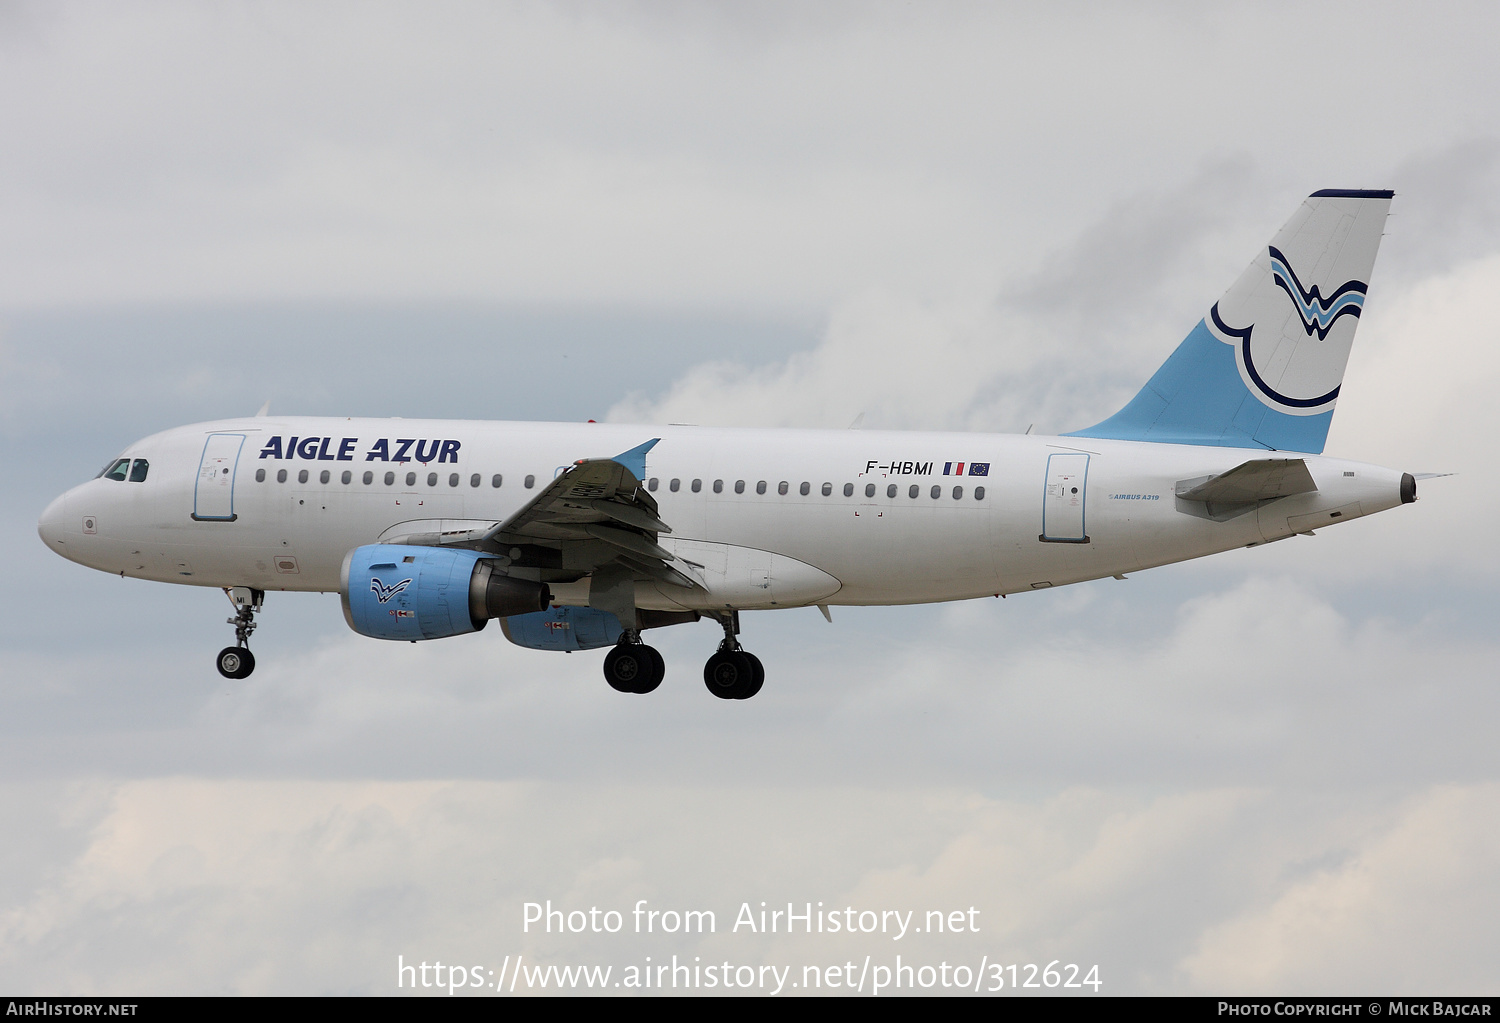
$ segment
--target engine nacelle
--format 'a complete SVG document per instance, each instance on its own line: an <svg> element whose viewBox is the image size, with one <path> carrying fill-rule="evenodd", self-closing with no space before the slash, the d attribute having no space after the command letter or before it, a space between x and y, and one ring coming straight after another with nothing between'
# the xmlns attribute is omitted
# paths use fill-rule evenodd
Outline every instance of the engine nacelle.
<svg viewBox="0 0 1500 1023"><path fill-rule="evenodd" d="M547 609L552 596L546 584L505 576L492 556L465 549L378 544L356 548L347 555L343 564L341 594L345 619L354 631L372 638L408 641L442 638L481 630L490 618L520 615Z"/></svg>
<svg viewBox="0 0 1500 1023"><path fill-rule="evenodd" d="M561 651L583 650L611 646L617 642L623 630L619 619L610 613L587 607L560 606L539 612L507 617L500 622L506 639L517 645L534 649Z"/></svg>
<svg viewBox="0 0 1500 1023"><path fill-rule="evenodd" d="M598 648L615 644L623 631L620 621L615 615L592 608L560 606L540 612L502 618L501 626L506 638L517 645L535 649L568 651ZM647 629L698 621L702 615L696 611L668 611L639 609L636 616L640 629Z"/></svg>

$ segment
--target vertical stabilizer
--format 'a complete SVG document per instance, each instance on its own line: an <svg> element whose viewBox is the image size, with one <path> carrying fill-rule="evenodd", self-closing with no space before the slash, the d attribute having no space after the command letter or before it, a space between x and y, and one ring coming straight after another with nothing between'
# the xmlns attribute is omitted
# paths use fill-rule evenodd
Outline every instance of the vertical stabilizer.
<svg viewBox="0 0 1500 1023"><path fill-rule="evenodd" d="M1313 193L1133 399L1110 419L1068 436L1225 446L1320 453L1323 449L1393 193L1388 190L1329 190Z"/></svg>

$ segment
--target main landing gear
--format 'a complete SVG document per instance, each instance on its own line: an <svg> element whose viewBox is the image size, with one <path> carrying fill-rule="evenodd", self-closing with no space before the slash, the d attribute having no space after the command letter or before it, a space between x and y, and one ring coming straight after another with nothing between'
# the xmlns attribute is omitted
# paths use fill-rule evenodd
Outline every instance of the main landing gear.
<svg viewBox="0 0 1500 1023"><path fill-rule="evenodd" d="M736 637L739 631L737 612L730 612L719 617L726 634L717 651L707 662L703 671L706 687L718 698L739 700L748 699L759 692L765 680L765 670L758 657L742 649Z"/></svg>
<svg viewBox="0 0 1500 1023"><path fill-rule="evenodd" d="M237 611L235 615L226 622L235 627L236 645L222 649L217 657L216 666L222 676L232 679L244 679L254 671L255 659L248 646L249 637L256 627L254 615L263 605L265 591L242 587L225 588L226 594Z"/></svg>
<svg viewBox="0 0 1500 1023"><path fill-rule="evenodd" d="M704 669L704 681L710 692L723 699L747 700L759 692L765 680L765 670L758 657L742 649L736 638L739 631L738 612L726 611L715 615L724 630L724 638L717 651L707 662ZM623 693L642 694L654 691L662 682L665 672L664 659L656 649L641 642L639 629L623 632L619 641L604 658L603 671L607 682L615 690Z"/></svg>
<svg viewBox="0 0 1500 1023"><path fill-rule="evenodd" d="M606 656L603 663L603 669L606 680L614 690L625 693L644 694L654 691L662 682L665 672L664 660L656 649L641 642L639 630L629 630L622 634L620 641Z"/></svg>

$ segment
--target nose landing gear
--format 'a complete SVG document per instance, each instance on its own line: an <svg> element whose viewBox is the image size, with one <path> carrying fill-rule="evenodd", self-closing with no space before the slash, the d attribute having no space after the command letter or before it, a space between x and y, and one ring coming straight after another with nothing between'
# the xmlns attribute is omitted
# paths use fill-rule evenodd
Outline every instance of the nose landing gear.
<svg viewBox="0 0 1500 1023"><path fill-rule="evenodd" d="M226 621L235 627L236 645L221 650L216 661L216 668L222 676L232 679L244 679L254 671L255 659L248 646L249 637L256 627L254 615L263 605L265 591L244 587L225 588L225 593L236 610L236 615Z"/></svg>

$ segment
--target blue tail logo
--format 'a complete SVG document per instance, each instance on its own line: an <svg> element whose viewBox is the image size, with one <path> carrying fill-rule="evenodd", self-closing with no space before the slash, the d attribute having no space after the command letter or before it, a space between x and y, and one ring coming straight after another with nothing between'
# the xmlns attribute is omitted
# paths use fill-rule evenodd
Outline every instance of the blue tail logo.
<svg viewBox="0 0 1500 1023"><path fill-rule="evenodd" d="M1367 283L1356 280L1347 281L1330 296L1324 299L1316 283L1309 289L1303 288L1289 261L1277 247L1269 246L1274 282L1282 288L1291 299L1302 321L1306 333L1309 337L1316 331L1320 341L1325 340L1334 323L1345 314L1360 317L1367 290Z"/></svg>

